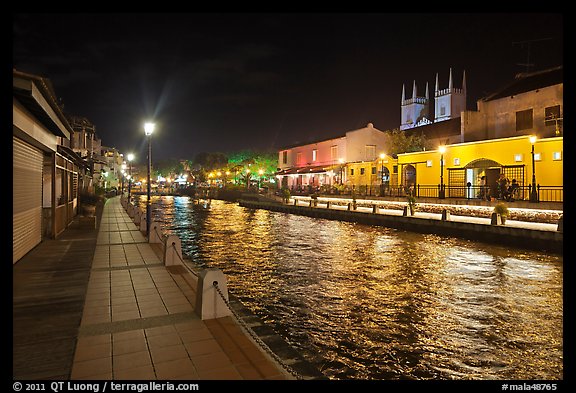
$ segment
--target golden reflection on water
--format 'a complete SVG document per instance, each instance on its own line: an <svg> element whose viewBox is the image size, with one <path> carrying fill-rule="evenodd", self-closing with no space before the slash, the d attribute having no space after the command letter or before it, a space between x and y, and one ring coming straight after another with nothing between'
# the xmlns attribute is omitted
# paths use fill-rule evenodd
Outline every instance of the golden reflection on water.
<svg viewBox="0 0 576 393"><path fill-rule="evenodd" d="M385 379L562 379L562 257L488 245L460 239L406 232L385 228L242 208L235 204L213 200L210 208L194 207L186 197L161 202L155 213L170 231L178 232L185 253L193 258L196 264L221 268L226 273L230 290L330 378Z"/></svg>

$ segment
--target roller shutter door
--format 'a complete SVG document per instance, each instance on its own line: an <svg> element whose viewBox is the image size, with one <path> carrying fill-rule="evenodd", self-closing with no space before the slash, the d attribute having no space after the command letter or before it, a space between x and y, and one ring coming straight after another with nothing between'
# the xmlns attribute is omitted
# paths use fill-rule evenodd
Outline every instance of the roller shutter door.
<svg viewBox="0 0 576 393"><path fill-rule="evenodd" d="M42 177L43 155L42 151L13 136L13 263L15 263L30 250L41 242L42 195Z"/></svg>

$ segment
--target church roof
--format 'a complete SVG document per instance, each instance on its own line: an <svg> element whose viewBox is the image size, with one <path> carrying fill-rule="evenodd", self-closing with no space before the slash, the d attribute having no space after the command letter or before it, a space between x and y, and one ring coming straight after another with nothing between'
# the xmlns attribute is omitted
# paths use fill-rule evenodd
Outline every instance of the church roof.
<svg viewBox="0 0 576 393"><path fill-rule="evenodd" d="M451 136L460 135L461 131L461 118L457 117L443 121L441 121L430 124L412 128L404 130L407 136L418 135L424 135L428 139L432 139L447 138Z"/></svg>
<svg viewBox="0 0 576 393"><path fill-rule="evenodd" d="M505 97L508 97L542 88L564 83L563 82L563 66L560 66L536 72L518 74L513 81L499 90L481 99L483 101L490 101Z"/></svg>

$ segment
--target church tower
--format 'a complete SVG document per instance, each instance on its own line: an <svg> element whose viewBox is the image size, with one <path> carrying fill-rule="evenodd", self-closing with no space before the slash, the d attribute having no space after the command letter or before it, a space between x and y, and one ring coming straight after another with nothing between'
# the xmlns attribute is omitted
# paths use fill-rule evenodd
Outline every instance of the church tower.
<svg viewBox="0 0 576 393"><path fill-rule="evenodd" d="M435 93L435 115L434 122L438 122L460 117L461 116L461 112L466 110L466 75L464 70L463 75L462 88L453 88L452 68L450 68L449 81L447 89L439 89L438 74L436 74Z"/></svg>
<svg viewBox="0 0 576 393"><path fill-rule="evenodd" d="M429 118L429 101L428 82L426 85L426 92L424 97L417 97L417 89L415 79L414 81L412 94L412 98L408 99L405 98L405 88L404 83L402 88L401 109L401 121L400 130L407 129L426 124L430 124Z"/></svg>

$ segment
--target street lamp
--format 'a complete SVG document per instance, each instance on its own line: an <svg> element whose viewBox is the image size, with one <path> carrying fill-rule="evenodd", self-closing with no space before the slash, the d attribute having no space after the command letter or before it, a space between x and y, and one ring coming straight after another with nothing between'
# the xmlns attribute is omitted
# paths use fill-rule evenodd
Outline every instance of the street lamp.
<svg viewBox="0 0 576 393"><path fill-rule="evenodd" d="M532 184L530 194L529 201L534 203L539 202L538 200L538 196L536 188L535 166L535 157L534 146L537 140L537 136L530 136L529 138L531 145L532 170Z"/></svg>
<svg viewBox="0 0 576 393"><path fill-rule="evenodd" d="M249 189L250 173L250 169L246 169L246 187L247 191Z"/></svg>
<svg viewBox="0 0 576 393"><path fill-rule="evenodd" d="M151 189L151 183L150 179L151 169L151 136L154 131L155 125L156 124L148 122L144 124L144 128L145 134L148 138L148 153L147 176L147 198L146 221L147 224L146 229L146 234L149 240L149 235L151 220L151 203L150 199Z"/></svg>
<svg viewBox="0 0 576 393"><path fill-rule="evenodd" d="M132 164L131 164L134 159L134 155L133 153L129 153L127 156L128 161L129 165L129 173L128 177L127 177L129 181L128 188L128 200L130 203L131 199L131 188L132 176L132 172L131 167L132 169Z"/></svg>
<svg viewBox="0 0 576 393"><path fill-rule="evenodd" d="M343 183L343 168L344 160L343 158L339 158L340 168L340 177L339 175L340 185L344 184Z"/></svg>
<svg viewBox="0 0 576 393"><path fill-rule="evenodd" d="M445 192L443 178L443 173L444 161L443 156L446 150L446 146L440 146L438 150L441 154L440 167L441 165L440 180L439 199L444 199L445 197Z"/></svg>
<svg viewBox="0 0 576 393"><path fill-rule="evenodd" d="M382 153L380 154L381 166L381 183L380 196L384 196L384 191L385 193L384 186L384 160L386 156L386 154Z"/></svg>
<svg viewBox="0 0 576 393"><path fill-rule="evenodd" d="M259 169L258 173L259 173L258 185L258 189L260 189L261 184L261 180L263 173L264 175L264 171L263 169Z"/></svg>
<svg viewBox="0 0 576 393"><path fill-rule="evenodd" d="M124 180L126 176L126 169L127 167L125 161L121 166L122 170L121 171L122 176L122 180L121 193L123 197L124 195Z"/></svg>

